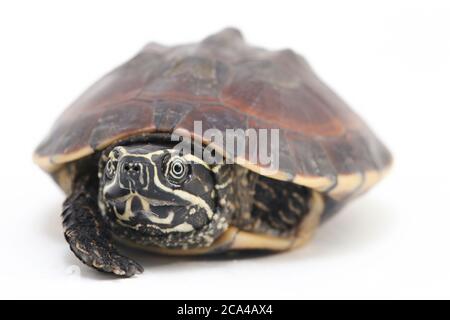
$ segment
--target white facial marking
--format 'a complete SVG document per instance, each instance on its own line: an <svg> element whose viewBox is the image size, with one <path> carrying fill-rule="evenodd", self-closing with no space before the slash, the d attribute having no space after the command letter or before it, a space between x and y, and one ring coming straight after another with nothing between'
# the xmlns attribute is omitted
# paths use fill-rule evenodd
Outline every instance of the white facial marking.
<svg viewBox="0 0 450 320"><path fill-rule="evenodd" d="M156 164L154 162L151 158L149 158L150 162L154 168L155 173L154 178L154 182L157 187L169 193L171 193L177 195L178 197L202 208L206 211L208 218L211 219L213 215L213 212L207 203L201 198L193 195L183 190L173 189L169 188L162 184L158 177Z"/></svg>
<svg viewBox="0 0 450 320"><path fill-rule="evenodd" d="M191 162L202 165L202 166L211 171L211 168L207 163L191 154L187 154L182 157L188 162Z"/></svg>
<svg viewBox="0 0 450 320"><path fill-rule="evenodd" d="M160 218L155 215L151 213L146 215L151 222L159 224L171 224L173 220L175 215L174 211L171 210L166 218Z"/></svg>
<svg viewBox="0 0 450 320"><path fill-rule="evenodd" d="M218 190L226 188L232 181L232 177L230 177L227 181L221 184L216 185L216 189L218 189Z"/></svg>
<svg viewBox="0 0 450 320"><path fill-rule="evenodd" d="M220 170L222 166L220 165L218 165L212 168L212 170L213 172L217 174Z"/></svg>
<svg viewBox="0 0 450 320"><path fill-rule="evenodd" d="M184 232L185 233L190 232L194 230L193 226L185 222L183 223L171 228L161 228L156 225L147 225L148 227L156 229L164 233L180 232ZM125 227L132 229L139 230L139 228L143 226L141 225L132 226L124 223L121 220L117 220L117 223Z"/></svg>

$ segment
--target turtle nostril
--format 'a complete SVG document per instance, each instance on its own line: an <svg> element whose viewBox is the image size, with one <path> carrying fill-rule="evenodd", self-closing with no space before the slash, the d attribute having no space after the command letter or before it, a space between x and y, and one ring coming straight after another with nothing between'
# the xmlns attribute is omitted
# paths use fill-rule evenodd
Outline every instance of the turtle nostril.
<svg viewBox="0 0 450 320"><path fill-rule="evenodd" d="M123 172L127 174L135 174L140 172L141 170L141 166L139 163L127 162L129 163L124 163L123 168Z"/></svg>

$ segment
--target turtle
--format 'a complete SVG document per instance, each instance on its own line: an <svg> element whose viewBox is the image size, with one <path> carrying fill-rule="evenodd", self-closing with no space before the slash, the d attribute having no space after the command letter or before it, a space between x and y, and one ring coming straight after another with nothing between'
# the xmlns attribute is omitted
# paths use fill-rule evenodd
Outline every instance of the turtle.
<svg viewBox="0 0 450 320"><path fill-rule="evenodd" d="M156 253L174 255L199 255L253 251L278 252L300 247L310 239L318 226L332 216L351 200L365 193L387 173L392 163L391 153L357 114L318 77L303 57L290 49L272 51L247 44L239 29L227 28L198 42L173 46L150 43L129 61L116 68L94 84L64 111L34 153L34 161L55 180L67 196L62 209L62 221L65 238L76 257L94 269L122 277L129 277L144 272L139 263L122 254L118 247L123 244ZM205 131L211 129L224 134L229 129L277 130L278 146L278 167L271 171L258 158L255 162L250 147L235 155L206 135L198 134L194 127L199 121ZM215 161L207 161L197 154L176 147L183 141L203 151L209 147Z"/></svg>

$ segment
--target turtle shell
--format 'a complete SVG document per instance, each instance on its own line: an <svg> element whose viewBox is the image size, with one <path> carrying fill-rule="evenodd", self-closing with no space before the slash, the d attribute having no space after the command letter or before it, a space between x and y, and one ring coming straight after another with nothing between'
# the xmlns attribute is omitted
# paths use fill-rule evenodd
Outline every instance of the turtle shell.
<svg viewBox="0 0 450 320"><path fill-rule="evenodd" d="M72 162L83 158L121 139L145 133L178 131L185 135L194 135L193 124L195 120L202 120L203 131L212 128L224 131L228 128L250 128L279 129L280 149L279 170L273 178L293 182L328 194L335 199L346 199L365 191L379 180L391 163L391 154L362 120L329 88L317 77L306 61L292 50L270 51L247 45L237 29L226 29L197 43L171 47L150 43L132 59L106 75L92 86L65 111L56 122L47 138L40 144L35 153L35 161L46 171L52 173ZM250 163L248 153L237 159L237 163L257 172L262 167Z"/></svg>

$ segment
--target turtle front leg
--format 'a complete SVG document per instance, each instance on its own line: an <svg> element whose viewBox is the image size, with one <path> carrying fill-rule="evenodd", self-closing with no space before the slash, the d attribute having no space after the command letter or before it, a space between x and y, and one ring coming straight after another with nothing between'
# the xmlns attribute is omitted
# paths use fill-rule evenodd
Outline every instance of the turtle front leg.
<svg viewBox="0 0 450 320"><path fill-rule="evenodd" d="M131 259L121 255L117 250L112 243L111 235L105 223L100 215L97 203L97 196L95 190L89 190L82 182L74 186L74 190L64 203L62 217L63 217L64 235L73 252L83 263L100 271L114 274L119 276L130 277L143 272L143 268L136 262Z"/></svg>

